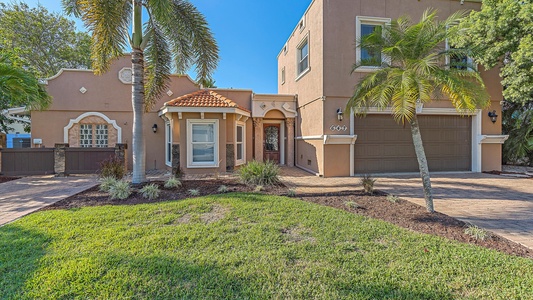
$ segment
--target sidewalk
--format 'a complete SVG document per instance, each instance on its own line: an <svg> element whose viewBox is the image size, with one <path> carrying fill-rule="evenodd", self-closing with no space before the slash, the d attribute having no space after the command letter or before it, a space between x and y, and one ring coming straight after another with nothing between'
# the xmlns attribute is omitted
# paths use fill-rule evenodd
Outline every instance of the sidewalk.
<svg viewBox="0 0 533 300"><path fill-rule="evenodd" d="M16 180L3 183L0 184L0 226L11 222L21 217L37 210L90 188L98 184L96 176L85 176L53 177L51 174L46 176L36 176L26 177Z"/></svg>

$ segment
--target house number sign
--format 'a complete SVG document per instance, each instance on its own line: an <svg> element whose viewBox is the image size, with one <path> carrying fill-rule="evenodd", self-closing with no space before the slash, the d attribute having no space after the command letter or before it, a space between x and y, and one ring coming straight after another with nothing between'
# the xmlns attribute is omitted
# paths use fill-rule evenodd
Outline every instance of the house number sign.
<svg viewBox="0 0 533 300"><path fill-rule="evenodd" d="M336 125L331 125L330 128L330 130L335 131L345 131L347 130L347 126L346 125L342 126L339 125L335 126Z"/></svg>

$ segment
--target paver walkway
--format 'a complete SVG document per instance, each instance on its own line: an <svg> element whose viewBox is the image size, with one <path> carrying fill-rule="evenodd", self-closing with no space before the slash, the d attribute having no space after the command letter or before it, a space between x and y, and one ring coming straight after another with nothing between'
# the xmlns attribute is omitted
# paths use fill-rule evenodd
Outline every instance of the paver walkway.
<svg viewBox="0 0 533 300"><path fill-rule="evenodd" d="M0 183L0 226L4 225L32 212L58 201L83 191L97 185L97 180L96 176L84 176L54 177L49 175L47 176L38 176L26 177L16 180L3 183Z"/></svg>
<svg viewBox="0 0 533 300"><path fill-rule="evenodd" d="M484 228L508 239L519 243L533 249L533 179L525 178L516 178L478 173L456 173L452 174L432 174L432 183L435 209L440 212ZM326 178L321 178L295 168L283 168L281 179L289 186L295 188L297 193L323 193L362 189L358 177ZM377 177L375 188L395 195L420 205L425 205L422 187L421 179L415 175L405 176Z"/></svg>

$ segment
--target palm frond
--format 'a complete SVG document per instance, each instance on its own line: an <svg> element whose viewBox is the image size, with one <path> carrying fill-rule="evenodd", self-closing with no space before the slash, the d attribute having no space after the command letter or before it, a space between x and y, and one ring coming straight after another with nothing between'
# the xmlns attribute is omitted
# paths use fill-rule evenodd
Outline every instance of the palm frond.
<svg viewBox="0 0 533 300"><path fill-rule="evenodd" d="M147 62L145 69L145 110L149 111L161 96L165 89L167 89L169 85L169 75L172 70L172 55L170 52L169 46L161 29L155 18L151 18L146 27L146 32L150 32L150 36L146 36L147 40L145 52L145 58Z"/></svg>

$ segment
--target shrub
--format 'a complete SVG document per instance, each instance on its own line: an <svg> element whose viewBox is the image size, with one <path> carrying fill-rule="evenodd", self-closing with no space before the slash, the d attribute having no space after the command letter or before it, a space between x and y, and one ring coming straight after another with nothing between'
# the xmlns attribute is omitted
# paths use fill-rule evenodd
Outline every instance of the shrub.
<svg viewBox="0 0 533 300"><path fill-rule="evenodd" d="M170 189L177 188L181 186L182 185L181 181L177 178L175 177L171 177L165 182L164 186L165 188Z"/></svg>
<svg viewBox="0 0 533 300"><path fill-rule="evenodd" d="M189 189L188 192L191 196L199 196L200 194L200 193L199 189Z"/></svg>
<svg viewBox="0 0 533 300"><path fill-rule="evenodd" d="M364 175L361 179L361 183L365 192L366 193L372 195L374 192L374 184L376 181L376 179L374 179L370 176L372 175Z"/></svg>
<svg viewBox="0 0 533 300"><path fill-rule="evenodd" d="M399 202L400 199L398 199L400 198L394 195L390 194L386 196L387 201L388 201L392 203L396 203Z"/></svg>
<svg viewBox="0 0 533 300"><path fill-rule="evenodd" d="M118 180L122 179L124 177L125 173L124 163L116 156L112 156L107 159L101 162L100 167L100 177L104 178L107 177L112 177Z"/></svg>
<svg viewBox="0 0 533 300"><path fill-rule="evenodd" d="M360 208L361 206L357 203L353 201L347 201L349 202L344 202L344 205L349 208L356 209Z"/></svg>
<svg viewBox="0 0 533 300"><path fill-rule="evenodd" d="M218 188L218 192L221 193L227 193L229 189L228 188L226 185L222 185Z"/></svg>
<svg viewBox="0 0 533 300"><path fill-rule="evenodd" d="M113 177L102 177L100 180L100 188L99 186L100 191L106 192L110 192L109 191L112 185L114 185L117 181L117 179Z"/></svg>
<svg viewBox="0 0 533 300"><path fill-rule="evenodd" d="M160 194L160 190L158 186L152 183L153 184L145 185L140 191L140 192L143 198L152 200L158 198Z"/></svg>
<svg viewBox="0 0 533 300"><path fill-rule="evenodd" d="M273 185L279 182L278 173L279 175L279 166L271 161L263 162L259 162L254 160L246 164L239 169L239 176L242 182L246 184L255 185Z"/></svg>
<svg viewBox="0 0 533 300"><path fill-rule="evenodd" d="M489 233L484 229L470 223L464 231L466 235L467 234L477 240L484 240L489 237Z"/></svg>
<svg viewBox="0 0 533 300"><path fill-rule="evenodd" d="M287 196L290 197L295 197L296 195L296 190L294 189L289 189L287 192Z"/></svg>
<svg viewBox="0 0 533 300"><path fill-rule="evenodd" d="M109 194L111 199L118 199L123 200L127 198L131 195L131 187L129 182L122 180L118 180L112 185L111 186L109 190Z"/></svg>

